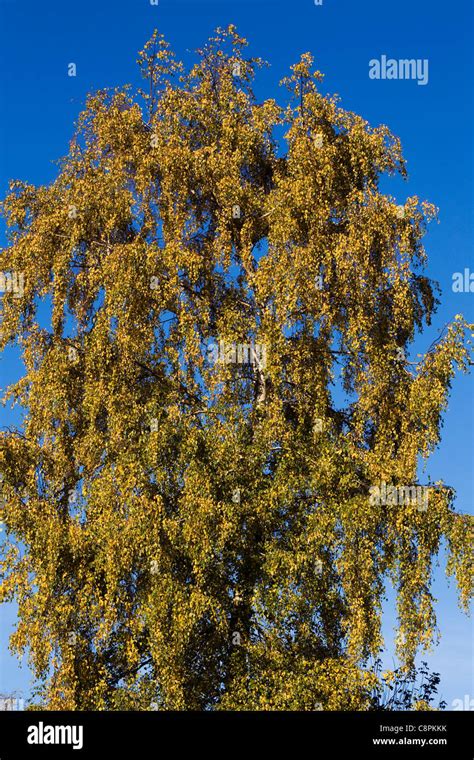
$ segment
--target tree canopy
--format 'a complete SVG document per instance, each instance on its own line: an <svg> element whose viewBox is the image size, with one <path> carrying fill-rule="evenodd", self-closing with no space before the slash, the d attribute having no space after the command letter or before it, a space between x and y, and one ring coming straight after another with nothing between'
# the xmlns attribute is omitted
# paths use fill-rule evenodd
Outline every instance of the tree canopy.
<svg viewBox="0 0 474 760"><path fill-rule="evenodd" d="M5 293L0 350L15 344L21 351L25 373L4 390L3 402L19 404L25 425L0 430L1 519L5 528L0 600L19 602L18 624L10 644L17 653L27 650L39 685L39 700L52 709L368 709L381 677L371 664L382 650L381 615L387 582L396 587L399 621L398 656L409 673L419 647L427 647L438 637L430 577L443 540L448 548L447 574L455 576L461 604L466 608L472 592L472 518L455 511L453 489L442 483L418 483L418 467L438 445L452 377L470 365L469 327L459 315L416 362L407 358L416 334L430 324L438 302L437 286L427 277L423 235L437 209L413 196L400 205L378 187L382 175L406 174L400 143L385 126L375 128L322 92L311 54L304 54L283 82L284 104L254 98L253 81L262 60L245 56L246 43L233 26L216 31L188 71L157 32L139 55L143 89L127 87L91 94L55 180L45 187L14 180L3 204L10 242L0 253L0 270L23 273L23 293Z"/></svg>

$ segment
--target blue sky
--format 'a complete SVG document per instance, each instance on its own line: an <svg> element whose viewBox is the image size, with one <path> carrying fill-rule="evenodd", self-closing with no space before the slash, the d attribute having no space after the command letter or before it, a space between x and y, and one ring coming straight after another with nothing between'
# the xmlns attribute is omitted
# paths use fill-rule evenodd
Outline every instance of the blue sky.
<svg viewBox="0 0 474 760"><path fill-rule="evenodd" d="M9 178L20 178L35 184L47 183L56 175L54 160L66 153L76 119L88 92L105 87L138 82L137 54L156 27L165 34L181 59L190 60L191 51L202 45L216 27L233 23L250 42L249 52L267 59L272 65L257 76L256 97L278 97L278 82L304 51L312 51L317 68L325 74L323 90L340 94L342 106L362 114L372 125L387 124L401 139L408 165L409 181L387 180L382 188L402 201L414 193L440 207L440 222L432 224L426 240L429 257L428 274L440 282L444 299L431 329L415 344L418 351L428 347L439 329L459 311L474 322L473 293L453 293L452 274L470 267L473 271L473 156L472 145L473 103L472 0L450 4L442 0L399 0L395 3L383 3L378 0L324 0L320 7L310 0L160 0L156 7L147 0L81 0L81 4L56 0L0 0L0 197L4 196ZM433 654L425 657L432 669L442 672L441 695L451 706L452 700L474 695L472 621L458 610L454 586L443 578L443 557L434 583L442 641ZM473 379L460 376L455 380L446 418L442 445L430 460L426 473L457 488L457 508L473 513ZM30 676L7 652L7 639L16 615L13 606L0 607L0 693L20 689L28 695ZM411 80L369 79L369 61L383 56L396 59L428 59L429 77L426 86ZM13 351L0 359L0 387L17 375L21 368ZM390 593L384 627L390 651L394 620L393 597ZM77 77L67 77L69 62L77 65Z"/></svg>

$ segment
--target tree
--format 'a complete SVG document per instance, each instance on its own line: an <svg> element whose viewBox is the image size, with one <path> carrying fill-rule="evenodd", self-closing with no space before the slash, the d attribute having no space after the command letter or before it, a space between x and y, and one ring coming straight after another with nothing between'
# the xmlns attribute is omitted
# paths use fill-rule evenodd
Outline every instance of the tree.
<svg viewBox="0 0 474 760"><path fill-rule="evenodd" d="M397 711L443 709L447 706L445 701L439 701L437 709L432 706L436 696L440 678L439 673L431 673L428 668L427 663L423 661L419 668L413 667L409 668L403 667L393 671L381 672L381 661L377 660L374 665L375 669L380 677L372 696L372 705L369 709L389 711L393 710Z"/></svg>
<svg viewBox="0 0 474 760"><path fill-rule="evenodd" d="M136 93L129 87L90 95L56 179L47 188L14 181L3 206L11 237L0 257L0 268L24 275L23 297L5 293L1 349L12 343L22 349L24 376L5 390L4 403L16 402L24 412L23 430L2 429L0 440L5 545L0 599L19 602L19 622L10 644L17 653L29 649L42 703L53 709L365 709L381 682L373 662L383 646L380 621L385 586L390 577L398 588L399 656L407 674L419 647L429 645L437 631L429 580L442 539L449 549L447 572L455 575L464 607L472 590L471 557L472 523L454 511L454 491L441 483L417 484L417 466L437 445L451 381L456 369L468 370L470 351L465 322L458 316L416 364L407 360L409 347L437 308L436 286L423 274L426 258L421 239L436 209L412 196L402 207L378 189L382 174L406 173L399 142L385 126L375 129L317 89L322 77L306 53L284 81L290 102L256 101L251 87L261 60L244 57L245 42L232 27L216 31L189 72L175 58L167 42L156 32L138 58L146 85ZM285 154L275 136L285 127Z"/></svg>

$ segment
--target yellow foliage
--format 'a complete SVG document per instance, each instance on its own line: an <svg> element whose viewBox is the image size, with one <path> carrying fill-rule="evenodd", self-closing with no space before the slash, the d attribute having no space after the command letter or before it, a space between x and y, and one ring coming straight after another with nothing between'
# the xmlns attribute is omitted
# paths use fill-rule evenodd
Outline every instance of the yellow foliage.
<svg viewBox="0 0 474 760"><path fill-rule="evenodd" d="M367 664L383 647L380 623L385 584L391 578L398 588L401 660L411 664L419 645L429 646L437 632L430 590L431 567L444 536L450 549L448 572L455 575L464 606L472 594L472 521L454 512L452 492L440 483L431 486L426 512L411 503L380 504L369 499L370 488L382 482L398 487L416 483L417 463L438 445L443 410L456 366L466 370L469 355L462 318L450 325L443 338L413 367L400 352L431 317L436 305L434 285L422 273L425 260L421 239L435 208L409 197L400 214L395 200L379 192L379 175L405 171L400 142L383 126L375 129L319 92L310 54L304 55L285 81L291 101L282 108L273 99L257 104L252 91L253 74L263 61L243 57L245 43L233 27L216 32L189 73L157 33L138 56L145 83L136 95L128 87L91 95L55 181L45 188L14 181L3 205L11 242L0 254L0 269L24 272L24 297L5 295L0 350L13 343L23 352L24 376L5 391L4 402L18 403L25 411L24 431L1 430L2 518L9 540L1 567L0 600L17 599L20 619L11 646L19 653L26 649L50 709L308 709L366 709L376 679ZM351 401L343 409L332 387L338 371ZM286 129L286 154L279 155L274 128Z"/></svg>

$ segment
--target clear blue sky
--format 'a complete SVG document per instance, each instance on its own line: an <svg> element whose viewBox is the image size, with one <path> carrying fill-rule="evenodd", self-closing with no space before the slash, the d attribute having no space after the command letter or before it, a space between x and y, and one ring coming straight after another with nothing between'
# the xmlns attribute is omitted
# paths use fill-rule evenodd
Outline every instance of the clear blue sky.
<svg viewBox="0 0 474 760"><path fill-rule="evenodd" d="M417 344L417 349L428 348L438 329L460 311L474 322L473 293L452 293L452 274L470 267L473 272L473 105L472 0L398 0L394 4L375 0L325 0L317 7L312 0L160 0L156 7L147 0L81 0L80 4L61 0L0 0L0 196L4 196L9 178L20 178L36 184L47 183L55 176L54 160L66 153L73 126L88 91L138 81L135 58L155 27L165 34L181 58L189 60L190 52L201 45L216 27L234 23L251 44L249 52L267 59L272 67L258 74L257 97L278 97L277 83L305 50L313 52L317 67L326 75L323 89L340 94L343 106L364 116L373 125L386 124L401 138L410 176L408 184L392 179L382 186L401 201L415 193L440 207L440 225L432 224L428 237L429 274L440 282L444 299L432 329ZM442 672L441 694L450 705L453 699L474 696L472 649L472 622L458 611L454 587L446 585L443 556L435 585L442 642L427 659L431 668ZM456 378L446 419L442 446L429 462L428 472L434 479L441 478L458 490L457 508L473 512L473 380L464 376ZM369 61L384 54L395 59L412 58L429 60L429 82L423 87L415 81L373 80L368 77ZM15 617L15 609L6 604L0 610L0 692L21 689L28 694L30 679L26 668L21 669L5 648ZM20 366L13 351L0 364L0 386L19 374ZM393 596L389 595L385 625L390 650L394 620ZM67 77L67 65L73 61L77 66L77 78ZM2 410L2 425L14 419Z"/></svg>

